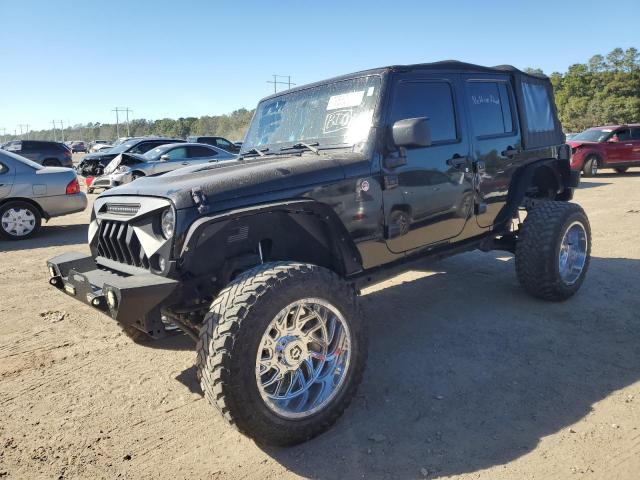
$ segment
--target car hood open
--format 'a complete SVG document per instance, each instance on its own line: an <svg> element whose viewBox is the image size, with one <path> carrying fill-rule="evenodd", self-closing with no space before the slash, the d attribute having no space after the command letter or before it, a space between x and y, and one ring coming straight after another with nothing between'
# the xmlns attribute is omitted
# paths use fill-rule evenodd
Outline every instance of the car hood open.
<svg viewBox="0 0 640 480"><path fill-rule="evenodd" d="M193 207L192 189L199 188L207 198L209 203L215 210L215 203L243 197L251 197L278 191L289 190L294 197L297 191L303 191L310 186L333 182L346 177L342 165L344 160L355 160L354 155L363 160L362 155L349 153L338 156L323 154L319 156L311 154L249 158L215 163L208 163L197 168L189 167L160 176L139 178L135 181L113 189L101 194L106 196L125 195L136 195L161 197L170 199L178 209Z"/></svg>

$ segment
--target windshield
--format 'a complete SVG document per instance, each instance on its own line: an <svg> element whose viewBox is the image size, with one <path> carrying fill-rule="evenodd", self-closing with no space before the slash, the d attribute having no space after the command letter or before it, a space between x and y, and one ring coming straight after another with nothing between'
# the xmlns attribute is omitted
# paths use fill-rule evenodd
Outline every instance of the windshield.
<svg viewBox="0 0 640 480"><path fill-rule="evenodd" d="M603 142L609 135L613 130L611 129L588 129L576 135L571 138L572 141Z"/></svg>
<svg viewBox="0 0 640 480"><path fill-rule="evenodd" d="M374 111L380 91L380 78L376 76L351 79L288 93L263 101L259 104L242 146L243 153L256 148L268 148L276 151L283 146L303 142L310 143L317 142L319 147L346 145L352 146L367 140L371 125Z"/></svg>

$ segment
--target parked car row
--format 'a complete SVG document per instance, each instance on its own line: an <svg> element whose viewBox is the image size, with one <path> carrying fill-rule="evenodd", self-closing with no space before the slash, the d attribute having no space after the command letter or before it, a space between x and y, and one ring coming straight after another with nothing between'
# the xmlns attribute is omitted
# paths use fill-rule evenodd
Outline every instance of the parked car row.
<svg viewBox="0 0 640 480"><path fill-rule="evenodd" d="M100 188L109 189L127 183L144 176L156 176L174 170L180 169L186 166L237 159L237 155L211 145L199 143L189 143L177 142L162 145L152 149L143 154L132 152L124 152L118 155L105 167L103 175L95 179L87 189L88 193L92 193L95 189Z"/></svg>

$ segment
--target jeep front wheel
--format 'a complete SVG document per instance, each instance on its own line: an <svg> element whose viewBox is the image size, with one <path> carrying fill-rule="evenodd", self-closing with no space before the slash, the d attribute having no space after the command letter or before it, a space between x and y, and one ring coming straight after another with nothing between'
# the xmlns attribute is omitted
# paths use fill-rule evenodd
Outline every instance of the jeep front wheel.
<svg viewBox="0 0 640 480"><path fill-rule="evenodd" d="M520 282L528 292L535 296L546 300L559 301L567 299L579 289L585 277L590 262L591 236L589 221L583 209L578 204L556 201L538 202L528 213L518 234L515 259L517 276Z"/></svg>
<svg viewBox="0 0 640 480"><path fill-rule="evenodd" d="M201 331L197 349L201 386L209 402L220 411L225 419L243 433L261 443L275 445L291 445L305 441L325 431L340 417L350 402L362 377L366 358L366 338L354 290L332 272L314 265L289 262L263 264L242 274L223 290L213 302Z"/></svg>

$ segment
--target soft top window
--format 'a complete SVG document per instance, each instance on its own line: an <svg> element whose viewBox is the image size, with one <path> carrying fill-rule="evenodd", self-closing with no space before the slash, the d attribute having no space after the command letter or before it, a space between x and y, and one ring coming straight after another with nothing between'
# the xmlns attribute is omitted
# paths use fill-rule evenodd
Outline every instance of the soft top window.
<svg viewBox="0 0 640 480"><path fill-rule="evenodd" d="M526 81L522 81L522 89L526 118L527 127L528 131L536 133L553 131L555 127L551 104L547 88L543 85L530 83Z"/></svg>

